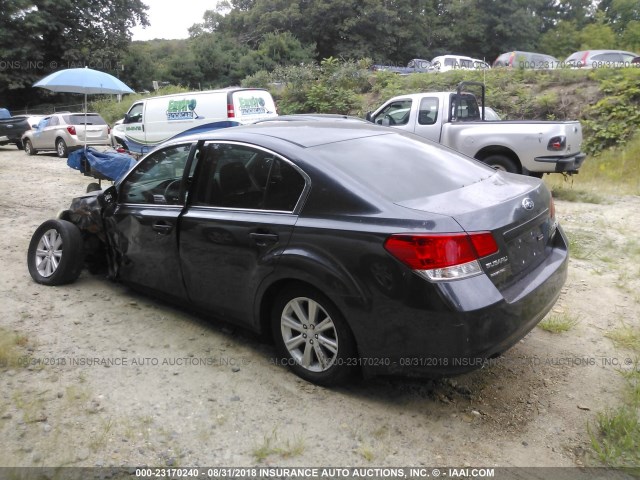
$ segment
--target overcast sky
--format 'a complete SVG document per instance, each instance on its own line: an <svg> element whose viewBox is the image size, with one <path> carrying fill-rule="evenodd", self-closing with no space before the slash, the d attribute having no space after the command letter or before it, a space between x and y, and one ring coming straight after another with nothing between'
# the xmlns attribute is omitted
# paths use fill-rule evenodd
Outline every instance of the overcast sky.
<svg viewBox="0 0 640 480"><path fill-rule="evenodd" d="M206 10L214 10L216 5L216 0L178 0L174 2L165 0L142 0L148 7L147 14L151 25L145 28L137 26L132 31L133 36L132 39L141 41L159 38L168 39L188 38L188 29L195 23L200 23Z"/></svg>

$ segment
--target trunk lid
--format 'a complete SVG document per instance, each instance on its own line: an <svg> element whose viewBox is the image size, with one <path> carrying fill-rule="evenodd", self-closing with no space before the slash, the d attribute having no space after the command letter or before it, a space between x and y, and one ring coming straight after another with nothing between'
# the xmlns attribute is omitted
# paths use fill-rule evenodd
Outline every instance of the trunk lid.
<svg viewBox="0 0 640 480"><path fill-rule="evenodd" d="M542 182L534 178L497 172L494 175L480 182L434 196L398 203L403 207L451 216L466 232L491 231L499 248L497 253L480 259L480 263L484 271L499 288L506 288L540 264L551 252L551 241L555 232L555 218L551 218L551 194Z"/></svg>

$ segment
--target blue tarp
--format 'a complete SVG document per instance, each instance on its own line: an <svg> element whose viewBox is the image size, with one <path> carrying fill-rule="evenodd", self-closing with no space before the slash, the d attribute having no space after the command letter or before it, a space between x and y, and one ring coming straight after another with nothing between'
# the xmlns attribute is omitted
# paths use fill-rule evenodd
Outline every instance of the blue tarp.
<svg viewBox="0 0 640 480"><path fill-rule="evenodd" d="M79 149L70 153L67 162L68 166L83 173L87 173L83 160L85 157L89 165L90 173L97 173L108 180L117 181L136 164L136 160L129 155L115 152L100 152L90 147L86 149Z"/></svg>

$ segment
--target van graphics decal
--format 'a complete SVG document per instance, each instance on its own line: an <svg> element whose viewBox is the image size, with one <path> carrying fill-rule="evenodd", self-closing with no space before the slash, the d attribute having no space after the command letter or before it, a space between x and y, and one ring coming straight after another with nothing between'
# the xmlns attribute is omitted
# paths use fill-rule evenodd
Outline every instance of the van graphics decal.
<svg viewBox="0 0 640 480"><path fill-rule="evenodd" d="M198 102L194 99L184 99L182 100L170 100L168 106L166 113L167 117L167 120L191 120L205 118L198 115L195 111Z"/></svg>
<svg viewBox="0 0 640 480"><path fill-rule="evenodd" d="M244 98L240 97L239 100L240 111L241 115L252 115L267 114L272 113L267 110L266 105L265 99L260 97L256 97Z"/></svg>

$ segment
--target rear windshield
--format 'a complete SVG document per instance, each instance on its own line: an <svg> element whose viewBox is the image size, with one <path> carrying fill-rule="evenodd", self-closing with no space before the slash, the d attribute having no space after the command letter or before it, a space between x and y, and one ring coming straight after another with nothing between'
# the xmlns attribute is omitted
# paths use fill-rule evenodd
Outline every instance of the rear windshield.
<svg viewBox="0 0 640 480"><path fill-rule="evenodd" d="M334 169L363 185L367 189L373 191L395 203L436 195L460 188L487 178L496 172L476 161L418 137L400 134L389 134L356 139L312 147L313 152Z"/></svg>
<svg viewBox="0 0 640 480"><path fill-rule="evenodd" d="M66 123L72 125L84 125L85 123L89 125L106 125L105 120L98 114L87 114L85 119L85 114L73 114L69 115L64 115L63 117Z"/></svg>

